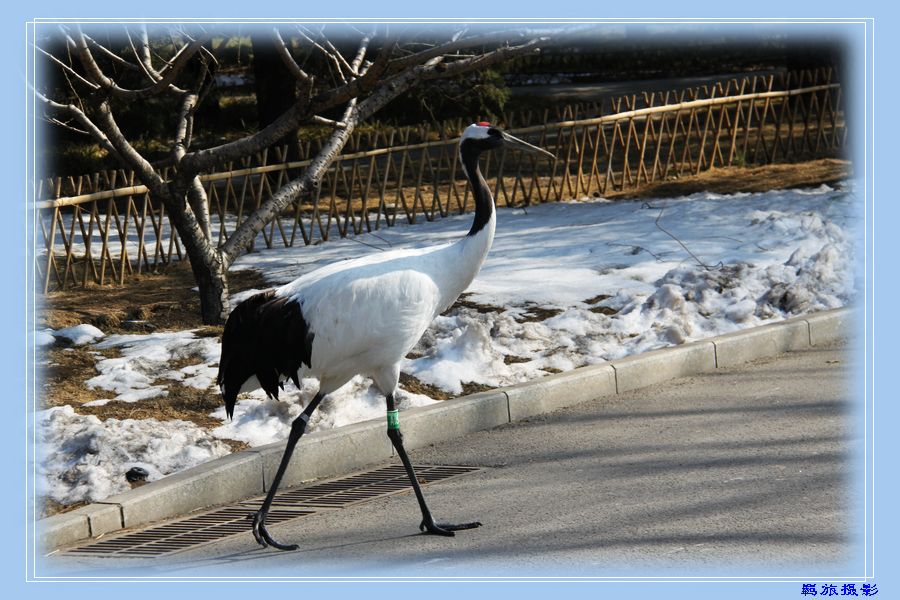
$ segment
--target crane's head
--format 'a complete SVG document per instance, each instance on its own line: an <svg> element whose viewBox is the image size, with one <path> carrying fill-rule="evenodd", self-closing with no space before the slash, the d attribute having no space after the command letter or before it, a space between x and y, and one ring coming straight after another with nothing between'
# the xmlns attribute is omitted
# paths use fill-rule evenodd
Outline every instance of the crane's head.
<svg viewBox="0 0 900 600"><path fill-rule="evenodd" d="M468 126L464 131L460 141L460 147L463 148L468 146L477 152L492 150L505 146L510 148L543 155L555 159L553 154L517 138L486 122L480 122Z"/></svg>

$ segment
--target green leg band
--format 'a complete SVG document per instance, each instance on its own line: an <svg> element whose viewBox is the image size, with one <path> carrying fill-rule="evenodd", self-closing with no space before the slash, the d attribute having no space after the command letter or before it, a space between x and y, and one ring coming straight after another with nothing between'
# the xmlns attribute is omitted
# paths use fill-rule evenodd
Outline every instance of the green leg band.
<svg viewBox="0 0 900 600"><path fill-rule="evenodd" d="M399 414L398 410L388 410L387 413L388 430L400 430L399 419Z"/></svg>

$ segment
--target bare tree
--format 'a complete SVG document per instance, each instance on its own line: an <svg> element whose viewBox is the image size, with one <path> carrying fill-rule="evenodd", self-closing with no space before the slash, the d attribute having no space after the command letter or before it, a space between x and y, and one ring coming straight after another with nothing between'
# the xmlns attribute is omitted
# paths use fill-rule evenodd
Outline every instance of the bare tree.
<svg viewBox="0 0 900 600"><path fill-rule="evenodd" d="M426 43L392 38L383 26L355 34L351 51L345 38L340 52L324 30L281 26L267 32L280 58L297 83L297 100L279 116L253 134L212 147L193 149L195 114L210 89L217 60L211 34L201 29L168 31L169 54L160 57L161 40L151 38L145 28L124 28L121 42L96 40L78 26L63 26L57 48L37 48L65 77L66 91L55 94L46 89L35 90L50 120L92 136L106 151L134 173L164 205L185 248L200 292L203 322L222 323L230 311L227 277L228 266L246 249L268 222L297 198L313 193L333 160L339 155L355 127L401 94L425 80L445 78L494 65L510 58L536 52L549 38L549 32L513 31L467 33L464 29L446 33L442 41ZM212 239L207 198L198 176L222 163L250 156L282 140L303 124L325 124L331 130L324 144L301 175L285 184L245 220L219 245ZM174 165L174 175L168 180L121 130L116 107L166 96L176 100L178 108L173 114L168 165ZM330 73L315 73L296 59L284 38L289 35L317 55Z"/></svg>

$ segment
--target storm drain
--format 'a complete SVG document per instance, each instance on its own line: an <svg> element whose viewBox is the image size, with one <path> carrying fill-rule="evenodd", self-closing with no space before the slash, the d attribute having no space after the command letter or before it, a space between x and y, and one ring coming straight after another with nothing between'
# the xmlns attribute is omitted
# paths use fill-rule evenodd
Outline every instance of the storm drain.
<svg viewBox="0 0 900 600"><path fill-rule="evenodd" d="M228 507L171 523L94 542L68 551L69 554L88 555L145 556L157 556L186 549L223 538L235 534L249 532L252 524L245 507ZM283 510L271 510L267 518L267 523L274 524L315 512L310 510L302 511Z"/></svg>
<svg viewBox="0 0 900 600"><path fill-rule="evenodd" d="M285 491L276 495L273 501L273 507L294 507L298 506L320 508L340 508L381 497L412 490L403 465L393 465L339 479ZM424 485L479 470L473 467L456 466L419 465L414 467L420 484ZM256 508L261 504L262 498L240 503L244 506Z"/></svg>
<svg viewBox="0 0 900 600"><path fill-rule="evenodd" d="M66 554L100 556L156 557L180 551L242 533L249 534L252 528L251 514L261 505L264 496L205 513L157 526L96 541L68 550ZM286 490L275 495L266 523L272 525L325 510L337 509L412 490L402 465L392 465L324 482ZM424 486L464 474L480 471L479 467L431 465L416 465L415 469L420 483Z"/></svg>

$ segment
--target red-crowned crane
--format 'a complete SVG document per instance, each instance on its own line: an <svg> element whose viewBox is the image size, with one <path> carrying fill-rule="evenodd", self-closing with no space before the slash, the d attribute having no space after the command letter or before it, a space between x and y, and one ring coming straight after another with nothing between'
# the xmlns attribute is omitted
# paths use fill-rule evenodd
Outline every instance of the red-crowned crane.
<svg viewBox="0 0 900 600"><path fill-rule="evenodd" d="M253 517L253 534L259 544L289 551L299 547L276 542L265 528L266 516L295 447L321 400L359 374L368 375L387 400L387 435L404 465L422 512L421 530L431 534L454 536L454 531L478 527L481 523L437 524L433 519L403 444L394 396L398 384L400 362L416 344L434 318L452 305L475 278L492 244L496 221L493 198L478 166L480 153L506 146L553 157L552 154L516 138L485 122L469 125L460 139L459 152L463 169L472 187L476 210L468 235L454 242L426 248L394 250L332 264L309 273L279 288L256 294L238 305L226 321L222 341L222 352L217 381L231 419L238 393L260 388L270 397L278 398L279 388L287 378L299 387L301 377L318 377L319 391L292 424L283 457L262 506Z"/></svg>

